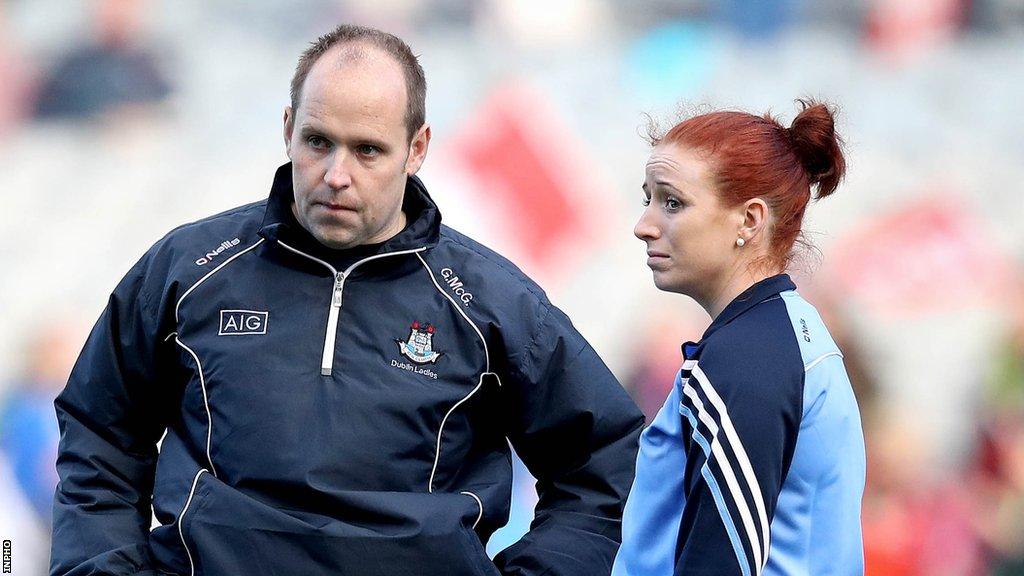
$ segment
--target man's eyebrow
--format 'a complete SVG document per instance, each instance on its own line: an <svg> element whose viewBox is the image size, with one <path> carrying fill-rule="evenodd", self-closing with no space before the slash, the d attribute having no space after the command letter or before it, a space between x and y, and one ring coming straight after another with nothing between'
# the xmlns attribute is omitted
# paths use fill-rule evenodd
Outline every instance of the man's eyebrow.
<svg viewBox="0 0 1024 576"><path fill-rule="evenodd" d="M373 145L385 149L390 148L386 139L373 135L352 135L350 141L359 143ZM301 134L309 134L314 133L323 135L329 139L335 138L321 127L305 122L298 127Z"/></svg>

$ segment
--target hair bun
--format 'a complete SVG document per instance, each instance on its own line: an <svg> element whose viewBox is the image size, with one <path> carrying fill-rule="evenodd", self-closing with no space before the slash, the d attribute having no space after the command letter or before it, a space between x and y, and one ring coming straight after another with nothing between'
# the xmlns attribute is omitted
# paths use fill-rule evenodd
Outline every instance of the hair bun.
<svg viewBox="0 0 1024 576"><path fill-rule="evenodd" d="M846 164L842 149L842 140L835 131L833 110L826 104L812 100L798 100L801 110L794 119L788 130L795 154L808 174L808 179L811 185L816 186L815 198L819 199L828 196L834 192L845 173Z"/></svg>

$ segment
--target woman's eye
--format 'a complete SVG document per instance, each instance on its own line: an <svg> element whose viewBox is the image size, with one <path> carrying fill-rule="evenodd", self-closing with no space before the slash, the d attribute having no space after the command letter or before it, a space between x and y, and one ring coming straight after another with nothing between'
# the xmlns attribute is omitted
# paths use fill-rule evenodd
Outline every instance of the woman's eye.
<svg viewBox="0 0 1024 576"><path fill-rule="evenodd" d="M668 197L665 202L665 207L670 210L677 210L683 206L681 202L674 198Z"/></svg>
<svg viewBox="0 0 1024 576"><path fill-rule="evenodd" d="M643 197L641 201L642 205L642 206L647 207L650 205L651 201L652 200L648 197Z"/></svg>

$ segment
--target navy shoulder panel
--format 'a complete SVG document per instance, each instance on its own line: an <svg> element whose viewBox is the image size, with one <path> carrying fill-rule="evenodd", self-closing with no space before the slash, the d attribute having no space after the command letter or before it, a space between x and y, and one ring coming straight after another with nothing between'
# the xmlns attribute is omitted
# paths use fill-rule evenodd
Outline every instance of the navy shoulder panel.
<svg viewBox="0 0 1024 576"><path fill-rule="evenodd" d="M710 335L698 348L700 363L705 371L712 370L725 387L739 386L743 394L754 394L768 401L774 398L799 398L802 392L804 368L801 350L794 333L785 302L781 296L772 296L739 316Z"/></svg>
<svg viewBox="0 0 1024 576"><path fill-rule="evenodd" d="M587 345L566 316L551 303L542 289L509 260L474 240L446 226L442 226L439 245L423 254L424 261L431 270L440 291L458 301L466 315L479 329L486 340L498 371L506 370L522 377L523 382L536 378L533 372L547 366L544 359L558 349L575 356Z"/></svg>
<svg viewBox="0 0 1024 576"><path fill-rule="evenodd" d="M475 240L445 225L441 225L441 241L438 246L437 259L448 257L471 268L473 275L479 276L481 281L488 287L488 292L512 296L526 292L532 295L536 300L535 304L548 305L548 297L541 287L514 264L505 257ZM466 269L467 275L471 271Z"/></svg>
<svg viewBox="0 0 1024 576"><path fill-rule="evenodd" d="M136 282L144 308L154 314L164 314L173 304L179 294L231 256L262 240L257 233L262 223L266 200L243 205L175 228L151 246L135 265L122 282Z"/></svg>
<svg viewBox="0 0 1024 576"><path fill-rule="evenodd" d="M215 263L224 254L247 247L259 239L258 234L266 208L266 199L238 207L176 227L155 244L151 250L157 259L170 258L177 264L203 268Z"/></svg>
<svg viewBox="0 0 1024 576"><path fill-rule="evenodd" d="M267 201L262 200L233 208L192 222L180 225L168 232L154 247L158 247L166 244L185 246L199 242L206 242L209 238L235 232L245 234L251 234L258 231L265 213Z"/></svg>

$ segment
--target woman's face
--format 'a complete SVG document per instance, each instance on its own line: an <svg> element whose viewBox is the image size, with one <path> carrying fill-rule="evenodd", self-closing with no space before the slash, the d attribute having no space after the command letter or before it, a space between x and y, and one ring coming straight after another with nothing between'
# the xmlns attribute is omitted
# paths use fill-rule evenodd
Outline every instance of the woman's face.
<svg viewBox="0 0 1024 576"><path fill-rule="evenodd" d="M633 233L647 245L648 265L652 270L655 284L659 289L688 295L702 302L713 299L738 265L737 239L744 220L742 207L730 209L720 204L714 184L711 164L700 152L675 144L655 146L646 166L644 189L646 207Z"/></svg>

